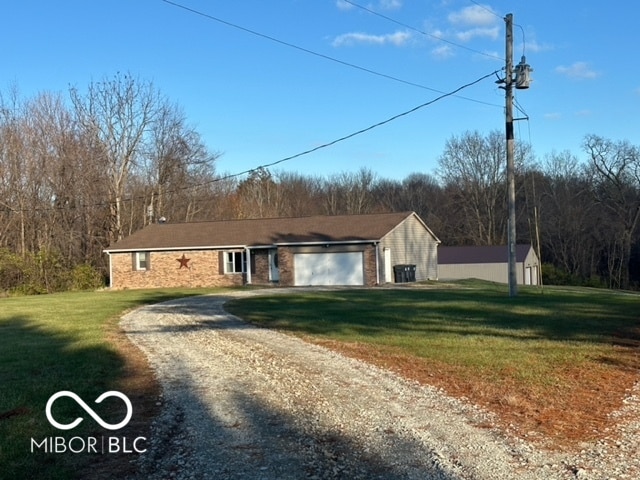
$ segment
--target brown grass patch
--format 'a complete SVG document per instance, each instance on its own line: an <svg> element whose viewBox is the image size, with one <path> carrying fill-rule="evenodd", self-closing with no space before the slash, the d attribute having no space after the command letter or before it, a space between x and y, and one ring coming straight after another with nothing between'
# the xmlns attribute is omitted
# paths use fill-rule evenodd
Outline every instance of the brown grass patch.
<svg viewBox="0 0 640 480"><path fill-rule="evenodd" d="M616 347L614 356L607 362L596 359L584 366L568 368L556 372L556 382L542 386L532 386L514 376L508 369L501 372L472 372L465 368L400 354L394 348L306 338L311 341L354 358L362 360L397 373L405 378L440 388L456 398L465 398L497 415L500 423L497 427L508 430L521 437L550 448L563 449L573 449L581 442L593 440L612 434L615 424L610 414L622 407L624 398L637 380L640 366L638 352L626 348Z"/></svg>

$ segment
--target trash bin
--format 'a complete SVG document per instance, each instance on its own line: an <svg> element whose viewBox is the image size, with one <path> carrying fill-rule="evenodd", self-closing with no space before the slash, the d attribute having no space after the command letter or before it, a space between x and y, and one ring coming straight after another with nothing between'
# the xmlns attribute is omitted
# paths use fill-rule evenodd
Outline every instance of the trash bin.
<svg viewBox="0 0 640 480"><path fill-rule="evenodd" d="M408 282L415 282L416 280L416 265L407 265L406 273Z"/></svg>
<svg viewBox="0 0 640 480"><path fill-rule="evenodd" d="M405 266L403 265L396 265L392 268L394 268L394 279L395 283L406 283L406 275Z"/></svg>
<svg viewBox="0 0 640 480"><path fill-rule="evenodd" d="M400 264L394 266L394 277L395 283L402 283L415 282L415 275L416 265Z"/></svg>
<svg viewBox="0 0 640 480"><path fill-rule="evenodd" d="M404 264L394 265L394 277L395 283L401 283L416 282L416 265Z"/></svg>

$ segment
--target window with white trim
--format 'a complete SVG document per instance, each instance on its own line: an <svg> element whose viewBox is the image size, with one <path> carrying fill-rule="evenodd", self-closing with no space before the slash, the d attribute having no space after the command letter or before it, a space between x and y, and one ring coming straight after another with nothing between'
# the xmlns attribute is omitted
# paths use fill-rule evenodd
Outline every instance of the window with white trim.
<svg viewBox="0 0 640 480"><path fill-rule="evenodd" d="M224 269L225 273L242 273L246 271L246 257L244 251L229 251L224 253Z"/></svg>
<svg viewBox="0 0 640 480"><path fill-rule="evenodd" d="M140 271L150 270L150 252L142 251L144 252L134 252L134 269Z"/></svg>

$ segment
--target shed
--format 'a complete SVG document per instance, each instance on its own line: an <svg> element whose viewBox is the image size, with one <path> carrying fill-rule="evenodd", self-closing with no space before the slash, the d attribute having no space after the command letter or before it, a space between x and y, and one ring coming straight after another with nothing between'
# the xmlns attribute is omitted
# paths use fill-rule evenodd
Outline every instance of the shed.
<svg viewBox="0 0 640 480"><path fill-rule="evenodd" d="M474 278L503 283L508 283L508 246L440 246L438 252L438 280L450 280ZM517 283L521 285L537 285L539 281L539 258L530 244L521 244L516 246L516 261Z"/></svg>

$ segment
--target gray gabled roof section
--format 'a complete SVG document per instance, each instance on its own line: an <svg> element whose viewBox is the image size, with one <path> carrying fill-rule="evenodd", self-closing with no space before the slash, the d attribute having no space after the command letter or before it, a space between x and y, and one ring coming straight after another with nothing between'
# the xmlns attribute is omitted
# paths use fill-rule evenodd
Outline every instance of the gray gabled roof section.
<svg viewBox="0 0 640 480"><path fill-rule="evenodd" d="M378 241L399 224L414 214L419 219L414 212L328 216L315 216L288 218L255 219L201 222L152 224L117 242L104 251L108 253L147 250L211 249L218 248L263 246L289 244L348 243ZM425 225L429 234L434 234Z"/></svg>
<svg viewBox="0 0 640 480"><path fill-rule="evenodd" d="M501 263L508 263L508 248L505 244L504 246L440 246L438 249L438 265L455 264ZM516 262L523 262L531 249L531 244L521 244L516 246Z"/></svg>

